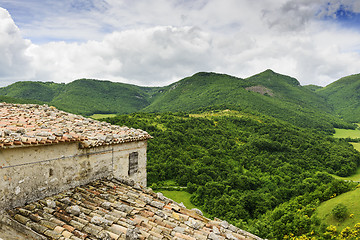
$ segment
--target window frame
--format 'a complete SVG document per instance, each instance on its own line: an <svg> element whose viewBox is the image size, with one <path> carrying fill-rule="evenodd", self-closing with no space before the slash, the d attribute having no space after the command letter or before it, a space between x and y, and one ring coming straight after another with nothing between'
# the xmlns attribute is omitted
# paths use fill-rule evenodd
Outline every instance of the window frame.
<svg viewBox="0 0 360 240"><path fill-rule="evenodd" d="M137 152L133 152L129 153L128 176L131 176L138 172L139 160L139 153Z"/></svg>

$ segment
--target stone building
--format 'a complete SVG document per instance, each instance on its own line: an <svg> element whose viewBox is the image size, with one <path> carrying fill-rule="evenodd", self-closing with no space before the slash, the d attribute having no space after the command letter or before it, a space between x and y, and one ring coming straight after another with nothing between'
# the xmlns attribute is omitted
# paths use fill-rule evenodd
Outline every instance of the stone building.
<svg viewBox="0 0 360 240"><path fill-rule="evenodd" d="M21 205L27 202L39 199L49 195L105 177L114 177L133 180L146 187L146 155L147 139L152 138L149 134L141 130L111 125L107 123L64 112L52 107L30 104L25 105L0 103L0 112L0 208L9 208Z"/></svg>
<svg viewBox="0 0 360 240"><path fill-rule="evenodd" d="M209 220L197 209L190 210L183 206L146 187L146 152L147 140L152 137L142 130L116 126L60 111L52 107L29 104L23 105L1 103L0 108L0 199L0 240L27 239L87 240L96 239L109 240L132 239L175 239L200 240L211 239L215 240L238 239L261 240L260 238L219 219Z"/></svg>

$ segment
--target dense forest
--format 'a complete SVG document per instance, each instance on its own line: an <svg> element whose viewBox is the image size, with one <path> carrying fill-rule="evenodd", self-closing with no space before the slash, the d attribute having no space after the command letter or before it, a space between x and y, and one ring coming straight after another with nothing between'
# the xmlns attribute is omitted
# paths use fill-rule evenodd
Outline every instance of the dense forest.
<svg viewBox="0 0 360 240"><path fill-rule="evenodd" d="M148 152L148 184L153 187L158 187L167 181L172 180L179 186L185 186L192 195L191 201L212 216L220 217L240 227L248 230L264 238L281 239L286 235L298 236L314 232L320 236L326 229L315 216L314 212L319 203L354 188L352 183L336 180L328 174L346 176L355 172L360 163L360 154L346 141L334 138L318 130L300 128L274 118L246 111L222 110L207 109L196 113L136 113L107 119L109 123L144 129L155 138L149 141Z"/></svg>

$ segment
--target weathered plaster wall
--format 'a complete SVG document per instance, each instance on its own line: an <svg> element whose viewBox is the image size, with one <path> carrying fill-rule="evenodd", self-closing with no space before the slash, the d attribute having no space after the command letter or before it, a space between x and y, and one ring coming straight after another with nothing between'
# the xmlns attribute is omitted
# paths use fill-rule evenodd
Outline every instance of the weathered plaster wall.
<svg viewBox="0 0 360 240"><path fill-rule="evenodd" d="M115 177L130 178L142 185L146 186L146 141L140 141L85 149L79 148L79 143L66 143L50 145L3 149L0 150L0 208L10 208L24 204L65 190L80 185L85 184L93 180L105 177ZM132 176L128 177L128 168L129 154L132 152L139 152L139 171Z"/></svg>
<svg viewBox="0 0 360 240"><path fill-rule="evenodd" d="M147 174L146 170L147 160L146 154L147 146L147 141L139 141L137 142L133 142L130 144L126 144L114 145L113 151L114 153L114 159L113 163L114 175L116 177L133 179L136 182L143 186L147 186ZM128 175L129 161L129 154L133 152L138 152L138 157L139 161L138 170L135 174L129 177Z"/></svg>

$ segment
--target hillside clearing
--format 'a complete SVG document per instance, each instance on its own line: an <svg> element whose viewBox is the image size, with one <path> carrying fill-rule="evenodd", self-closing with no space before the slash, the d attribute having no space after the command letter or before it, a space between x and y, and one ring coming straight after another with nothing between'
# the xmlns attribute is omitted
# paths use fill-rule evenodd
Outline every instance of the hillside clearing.
<svg viewBox="0 0 360 240"><path fill-rule="evenodd" d="M191 209L195 208L199 209L200 208L191 203L190 199L191 195L190 193L183 191L176 191L162 190L159 192L163 193L164 196L173 200L177 202L177 203L181 203L181 202L185 205L187 209ZM204 215L204 216L209 218L210 216L201 209L201 210Z"/></svg>
<svg viewBox="0 0 360 240"><path fill-rule="evenodd" d="M334 198L322 203L317 209L317 213L322 222L328 225L332 225L336 226L338 230L342 230L344 228L348 226L353 226L360 221L360 206L359 202L360 196L360 188L356 188L355 190L342 194ZM354 216L348 217L342 222L336 220L331 213L331 210L339 203L343 204L347 207L349 216L351 213Z"/></svg>
<svg viewBox="0 0 360 240"><path fill-rule="evenodd" d="M94 114L89 117L97 120L99 119L108 118L114 117L117 115L115 114Z"/></svg>
<svg viewBox="0 0 360 240"><path fill-rule="evenodd" d="M171 199L172 199L177 202L180 203L182 202L188 209L196 208L196 206L191 203L190 200L191 194L187 192L183 191L175 191L161 190L161 193L165 194L163 195L165 196Z"/></svg>
<svg viewBox="0 0 360 240"><path fill-rule="evenodd" d="M360 143L351 142L351 144L355 147L353 148L357 150L360 151Z"/></svg>
<svg viewBox="0 0 360 240"><path fill-rule="evenodd" d="M333 136L336 138L352 138L352 139L356 138L360 138L360 130L358 129L353 130L351 129L341 129L335 128L335 134Z"/></svg>
<svg viewBox="0 0 360 240"><path fill-rule="evenodd" d="M189 114L190 117L195 117L210 118L215 117L228 116L232 116L241 117L245 116L245 114L235 110L226 109L224 110L211 111L209 112L197 113ZM249 113L248 115L250 116Z"/></svg>

